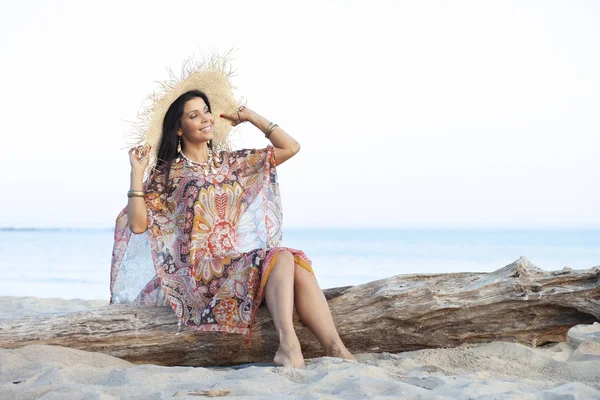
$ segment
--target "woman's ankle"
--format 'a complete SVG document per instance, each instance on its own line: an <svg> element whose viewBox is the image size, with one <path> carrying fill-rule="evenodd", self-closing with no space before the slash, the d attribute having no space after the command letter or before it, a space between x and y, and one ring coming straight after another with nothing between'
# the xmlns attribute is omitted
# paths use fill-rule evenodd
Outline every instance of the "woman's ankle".
<svg viewBox="0 0 600 400"><path fill-rule="evenodd" d="M329 345L325 347L325 349L327 356L348 359L355 360L354 356L349 352L341 340L335 340L331 341Z"/></svg>
<svg viewBox="0 0 600 400"><path fill-rule="evenodd" d="M327 356L334 357L339 357L341 353L343 348L343 344L340 345L340 342L335 341L331 341L325 348L325 351L327 355Z"/></svg>
<svg viewBox="0 0 600 400"><path fill-rule="evenodd" d="M279 333L279 347L284 348L291 348L300 347L299 340L294 329L289 330L279 330L278 335Z"/></svg>

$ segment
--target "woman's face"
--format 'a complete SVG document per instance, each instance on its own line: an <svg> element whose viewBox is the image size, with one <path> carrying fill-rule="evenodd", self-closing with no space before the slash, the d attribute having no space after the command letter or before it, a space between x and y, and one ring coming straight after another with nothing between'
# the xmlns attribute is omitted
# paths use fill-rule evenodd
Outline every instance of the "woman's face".
<svg viewBox="0 0 600 400"><path fill-rule="evenodd" d="M213 127L214 129L214 118L210 112L208 107L202 98L198 97L194 97L186 102L184 105L184 111L181 120L181 127L178 131L178 135L181 136L184 142L197 143L207 142L214 138Z"/></svg>

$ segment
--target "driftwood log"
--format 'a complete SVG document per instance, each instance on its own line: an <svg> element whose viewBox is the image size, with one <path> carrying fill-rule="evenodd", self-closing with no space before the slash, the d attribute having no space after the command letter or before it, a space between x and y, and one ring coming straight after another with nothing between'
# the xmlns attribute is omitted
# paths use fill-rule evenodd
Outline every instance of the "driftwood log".
<svg viewBox="0 0 600 400"><path fill-rule="evenodd" d="M543 271L522 257L513 263L492 273L457 273L401 275L360 285L324 290L338 330L350 352L396 352L426 348L453 347L466 343L501 341L517 342L531 346L539 346L551 342L565 341L568 329L577 324L590 324L600 320L600 267L582 270ZM259 309L252 336L252 348L247 348L242 335L223 333L203 333L184 326L177 336L177 320L171 307L133 307L125 305L110 305L97 310L59 315L43 315L0 319L0 348L13 348L31 344L50 344L109 354L132 362L165 365L206 366L229 365L253 362L270 362L277 348L277 340L273 324L266 307ZM296 317L295 324L305 358L324 356L323 350L309 330Z"/></svg>

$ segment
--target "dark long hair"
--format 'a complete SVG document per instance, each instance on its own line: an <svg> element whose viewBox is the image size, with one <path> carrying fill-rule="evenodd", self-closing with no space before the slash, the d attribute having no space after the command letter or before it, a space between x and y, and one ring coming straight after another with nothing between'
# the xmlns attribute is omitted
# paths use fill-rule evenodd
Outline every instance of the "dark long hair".
<svg viewBox="0 0 600 400"><path fill-rule="evenodd" d="M163 121L162 130L162 136L157 155L157 160L156 169L159 174L165 174L164 187L160 195L166 192L168 198L168 190L169 178L172 162L177 156L178 137L177 132L181 127L181 120L183 113L185 103L189 100L196 97L202 98L208 107L209 111L212 112L208 98L205 93L198 90L193 90L185 93L180 96L172 103L167 111ZM212 149L212 140L208 142L208 146Z"/></svg>

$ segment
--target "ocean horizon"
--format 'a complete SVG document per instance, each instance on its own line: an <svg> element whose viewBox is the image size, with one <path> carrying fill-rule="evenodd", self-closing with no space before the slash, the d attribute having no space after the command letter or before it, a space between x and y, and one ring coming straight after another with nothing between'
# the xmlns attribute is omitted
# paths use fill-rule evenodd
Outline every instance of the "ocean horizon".
<svg viewBox="0 0 600 400"><path fill-rule="evenodd" d="M286 228L283 237L283 245L304 251L312 261L316 276L322 288L356 285L401 274L468 272L492 272L505 266L524 256L537 266L545 270L558 270L567 266L573 269L587 269L600 265L600 229L547 229L425 228L324 228L318 229ZM4 227L0 229L0 271L3 277L0 287L0 296L31 296L45 298L109 300L109 278L114 228L68 228L62 227L26 228Z"/></svg>

